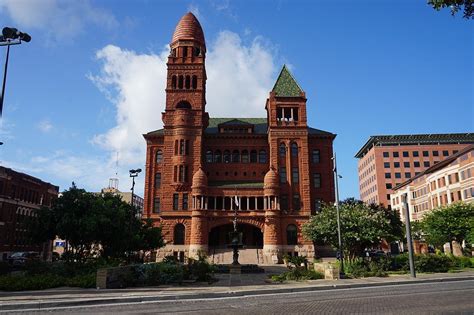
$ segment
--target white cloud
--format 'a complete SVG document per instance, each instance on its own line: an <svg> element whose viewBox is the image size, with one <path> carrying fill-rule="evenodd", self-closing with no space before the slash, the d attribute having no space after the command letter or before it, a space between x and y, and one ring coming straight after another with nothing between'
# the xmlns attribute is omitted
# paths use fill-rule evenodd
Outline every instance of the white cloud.
<svg viewBox="0 0 474 315"><path fill-rule="evenodd" d="M0 0L0 12L5 10L18 27L25 31L30 32L34 29L38 29L45 33L48 38L57 39L70 39L79 33L84 32L87 24L93 24L96 26L108 29L112 29L118 25L116 18L110 13L98 7L94 7L87 1L61 0L43 0L39 1L23 0Z"/></svg>
<svg viewBox="0 0 474 315"><path fill-rule="evenodd" d="M122 164L132 167L144 166L146 146L142 134L162 128L161 114L165 106L166 63L170 48L166 47L158 54L140 54L116 46L108 45L97 52L96 58L102 62L101 73L88 76L112 102L116 110L116 125L105 133L95 136L94 142L110 152L109 161L114 161L118 152ZM249 45L244 44L238 35L227 30L219 34L216 40L209 45L206 63L207 77L207 110L211 117L265 117L265 101L274 82L276 70L272 48L260 37L255 38Z"/></svg>
<svg viewBox="0 0 474 315"><path fill-rule="evenodd" d="M44 121L39 122L37 126L40 131L44 133L47 133L53 129L53 125L47 120L42 120Z"/></svg>

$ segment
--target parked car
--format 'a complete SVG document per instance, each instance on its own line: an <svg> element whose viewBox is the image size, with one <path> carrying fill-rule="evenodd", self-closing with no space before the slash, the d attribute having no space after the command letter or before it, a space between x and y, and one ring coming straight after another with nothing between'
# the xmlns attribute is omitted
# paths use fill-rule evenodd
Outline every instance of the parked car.
<svg viewBox="0 0 474 315"><path fill-rule="evenodd" d="M16 252L11 255L8 259L9 264L13 265L14 266L22 266L31 261L36 261L40 260L40 256L39 253L35 252Z"/></svg>

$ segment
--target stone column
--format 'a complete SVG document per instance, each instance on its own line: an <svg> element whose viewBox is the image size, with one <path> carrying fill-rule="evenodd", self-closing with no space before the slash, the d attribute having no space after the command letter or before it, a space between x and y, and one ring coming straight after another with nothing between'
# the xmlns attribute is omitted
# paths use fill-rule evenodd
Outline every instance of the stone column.
<svg viewBox="0 0 474 315"><path fill-rule="evenodd" d="M271 210L266 210L265 213L264 238L264 244L263 248L264 262L267 264L271 264L278 263L279 260L281 260L281 249L280 220L279 211Z"/></svg>
<svg viewBox="0 0 474 315"><path fill-rule="evenodd" d="M195 210L192 211L191 228L191 233L189 251L189 257L194 258L198 258L198 251L202 251L207 254L208 248L208 220L206 216L204 211Z"/></svg>

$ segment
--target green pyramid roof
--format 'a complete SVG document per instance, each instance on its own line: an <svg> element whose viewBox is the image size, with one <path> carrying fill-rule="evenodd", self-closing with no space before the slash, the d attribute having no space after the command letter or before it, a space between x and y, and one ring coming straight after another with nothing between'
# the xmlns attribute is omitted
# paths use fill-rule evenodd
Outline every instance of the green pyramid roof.
<svg viewBox="0 0 474 315"><path fill-rule="evenodd" d="M286 66L284 65L274 86L272 90L276 96L287 97L301 97L302 90Z"/></svg>

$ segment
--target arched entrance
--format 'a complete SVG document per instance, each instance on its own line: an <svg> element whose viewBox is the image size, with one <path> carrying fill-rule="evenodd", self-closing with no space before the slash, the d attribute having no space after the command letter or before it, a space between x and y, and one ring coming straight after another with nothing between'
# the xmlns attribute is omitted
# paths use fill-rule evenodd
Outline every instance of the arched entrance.
<svg viewBox="0 0 474 315"><path fill-rule="evenodd" d="M263 249L263 234L260 228L254 226L249 224L245 224L239 223L237 227L238 231L243 233L242 236L242 240L244 248ZM218 226L211 229L209 233L209 248L227 248L230 243L230 234L234 229L232 224L226 224Z"/></svg>

